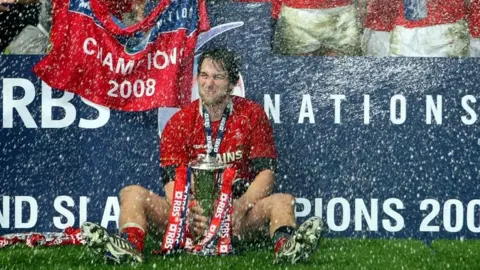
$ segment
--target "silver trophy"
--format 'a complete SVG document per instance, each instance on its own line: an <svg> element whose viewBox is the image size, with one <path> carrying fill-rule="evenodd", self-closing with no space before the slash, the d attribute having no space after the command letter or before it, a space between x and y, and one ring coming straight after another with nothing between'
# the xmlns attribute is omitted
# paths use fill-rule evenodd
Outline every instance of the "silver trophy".
<svg viewBox="0 0 480 270"><path fill-rule="evenodd" d="M215 200L219 198L220 184L223 172L226 167L226 164L207 154L208 155L202 156L191 162L189 166L191 169L193 177L193 192L195 200L199 203L203 210L206 217L210 219L214 206Z"/></svg>

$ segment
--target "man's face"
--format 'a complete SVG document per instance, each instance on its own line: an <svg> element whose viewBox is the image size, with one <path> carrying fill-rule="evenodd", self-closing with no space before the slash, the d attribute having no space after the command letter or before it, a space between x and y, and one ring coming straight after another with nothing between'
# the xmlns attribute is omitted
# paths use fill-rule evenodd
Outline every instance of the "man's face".
<svg viewBox="0 0 480 270"><path fill-rule="evenodd" d="M220 104L226 100L229 96L234 86L234 85L229 82L228 74L222 67L219 63L214 63L211 58L206 58L201 65L199 74L197 75L197 79L199 87L199 94L203 103L207 106L215 106Z"/></svg>

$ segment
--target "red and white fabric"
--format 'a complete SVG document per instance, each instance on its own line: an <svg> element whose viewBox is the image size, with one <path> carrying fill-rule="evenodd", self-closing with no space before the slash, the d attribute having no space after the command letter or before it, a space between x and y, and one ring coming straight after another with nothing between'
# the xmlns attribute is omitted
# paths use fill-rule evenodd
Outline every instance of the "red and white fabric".
<svg viewBox="0 0 480 270"><path fill-rule="evenodd" d="M180 107L190 103L194 52L198 34L209 29L205 0L161 0L155 8L143 21L128 27L123 27L112 16L107 5L99 0L54 0L52 38L53 50L34 67L35 74L52 87L75 93L95 103L115 109L130 111L142 111L160 107Z"/></svg>
<svg viewBox="0 0 480 270"><path fill-rule="evenodd" d="M430 57L449 57L466 56L468 53L468 28L466 19L468 9L464 0L453 0L449 1L437 0L427 0L427 17L423 19L414 21L406 19L404 15L404 11L403 0L399 4L399 14L395 21L395 27L392 33L390 49L390 55L397 56Z"/></svg>

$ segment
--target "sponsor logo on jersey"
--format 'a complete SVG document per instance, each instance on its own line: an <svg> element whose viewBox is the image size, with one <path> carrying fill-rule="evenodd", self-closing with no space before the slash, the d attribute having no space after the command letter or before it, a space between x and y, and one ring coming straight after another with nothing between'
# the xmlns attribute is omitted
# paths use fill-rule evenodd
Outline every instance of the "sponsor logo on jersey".
<svg viewBox="0 0 480 270"><path fill-rule="evenodd" d="M241 160L243 156L243 150L238 150L234 152L232 152L218 153L216 157L218 161L222 162L226 164L228 163L232 163L238 160ZM203 153L198 155L198 158L202 158L206 155L204 154Z"/></svg>
<svg viewBox="0 0 480 270"><path fill-rule="evenodd" d="M196 149L203 149L207 148L207 145L206 144L203 144L199 145L193 145L193 148Z"/></svg>

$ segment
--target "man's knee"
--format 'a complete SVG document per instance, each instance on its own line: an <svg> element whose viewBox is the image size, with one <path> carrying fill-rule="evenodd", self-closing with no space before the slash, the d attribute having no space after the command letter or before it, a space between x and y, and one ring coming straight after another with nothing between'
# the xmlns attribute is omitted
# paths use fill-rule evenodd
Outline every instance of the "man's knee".
<svg viewBox="0 0 480 270"><path fill-rule="evenodd" d="M120 190L120 201L143 198L145 197L145 193L149 191L148 190L138 185L130 185L125 187Z"/></svg>
<svg viewBox="0 0 480 270"><path fill-rule="evenodd" d="M293 195L284 193L279 193L271 195L272 198L271 198L274 204L280 204L278 205L293 207L295 203L295 198Z"/></svg>

